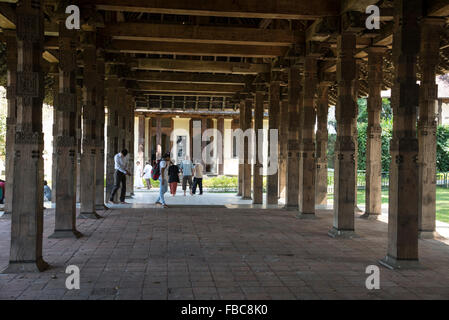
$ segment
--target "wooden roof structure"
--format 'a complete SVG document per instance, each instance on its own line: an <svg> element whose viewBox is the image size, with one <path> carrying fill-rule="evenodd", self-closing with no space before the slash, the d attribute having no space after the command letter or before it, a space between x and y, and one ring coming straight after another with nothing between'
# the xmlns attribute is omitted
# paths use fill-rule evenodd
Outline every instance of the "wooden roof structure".
<svg viewBox="0 0 449 320"><path fill-rule="evenodd" d="M359 96L367 96L367 49L373 45L388 48L384 60L384 89L391 88L393 80L393 70L391 58L392 38L394 14L391 0L325 0L303 1L293 0L271 1L249 0L221 1L186 0L78 0L81 11L81 29L88 30L96 28L98 45L105 50L105 57L108 70L119 73L127 88L133 91L138 109L206 109L210 111L234 110L238 108L238 98L254 80L258 74L269 73L272 67L282 69L292 63L302 65L304 54L312 54L319 57L320 80L335 83L336 61L336 37L343 26L357 32L357 56L359 67ZM58 63L58 33L57 20L63 14L68 2L61 0L45 0L45 51L43 56L49 64ZM16 27L15 7L17 0L0 0L0 27L3 32ZM369 30L365 27L366 7L375 3L381 9L381 29ZM449 1L439 0L428 0L425 10L427 16L449 17ZM441 42L439 74L449 73L449 29L447 25ZM336 86L332 85L330 92L330 104L336 104ZM82 51L80 45L79 56L80 74L82 74Z"/></svg>

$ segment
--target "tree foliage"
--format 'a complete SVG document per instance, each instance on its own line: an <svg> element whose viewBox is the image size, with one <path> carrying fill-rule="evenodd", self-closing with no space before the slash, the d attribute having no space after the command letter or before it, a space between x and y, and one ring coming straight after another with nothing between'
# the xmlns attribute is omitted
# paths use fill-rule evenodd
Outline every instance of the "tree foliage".
<svg viewBox="0 0 449 320"><path fill-rule="evenodd" d="M449 126L447 125L445 126L439 126L437 129L437 172L449 172Z"/></svg>

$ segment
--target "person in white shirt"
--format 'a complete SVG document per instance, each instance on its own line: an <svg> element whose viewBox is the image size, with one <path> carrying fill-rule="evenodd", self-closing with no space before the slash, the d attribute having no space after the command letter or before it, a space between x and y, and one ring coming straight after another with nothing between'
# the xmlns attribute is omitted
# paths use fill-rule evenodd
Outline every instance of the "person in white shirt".
<svg viewBox="0 0 449 320"><path fill-rule="evenodd" d="M202 184L203 176L203 166L200 161L196 161L196 163L193 170L193 184L192 193L195 194L196 194L196 189L198 185L199 187L199 195L202 195L203 193L203 188Z"/></svg>
<svg viewBox="0 0 449 320"><path fill-rule="evenodd" d="M115 195L120 187L121 183L120 203L125 204L126 186L126 175L130 175L130 174L127 168L128 166L128 161L127 157L126 157L128 153L127 149L123 149L122 151L114 156L115 169L114 178L114 186L110 196L109 202L114 203L114 199Z"/></svg>
<svg viewBox="0 0 449 320"><path fill-rule="evenodd" d="M151 174L152 166L151 166L149 161L147 161L143 170L143 179L145 180L146 184L148 190L151 189L152 185L151 184Z"/></svg>

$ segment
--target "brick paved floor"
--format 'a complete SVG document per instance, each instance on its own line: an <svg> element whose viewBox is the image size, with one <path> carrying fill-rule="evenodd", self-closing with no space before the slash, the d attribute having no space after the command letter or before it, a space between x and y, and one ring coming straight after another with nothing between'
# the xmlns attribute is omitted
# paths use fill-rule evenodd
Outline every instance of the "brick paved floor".
<svg viewBox="0 0 449 320"><path fill-rule="evenodd" d="M160 209L138 208L120 208L103 212L104 220L78 220L78 228L85 236L77 240L65 240L47 239L54 227L54 210L45 210L44 258L53 267L46 272L34 274L0 274L0 299L449 299L449 241L419 240L422 269L395 271L380 267L381 289L370 291L365 288L365 268L385 256L387 226L384 222L356 219L356 229L360 237L352 240L332 239L326 235L332 224L332 211L319 211L317 220L298 220L293 212L270 209L183 208ZM9 252L10 220L0 220L0 266L7 265ZM81 270L81 289L68 291L65 287L67 265L77 265Z"/></svg>

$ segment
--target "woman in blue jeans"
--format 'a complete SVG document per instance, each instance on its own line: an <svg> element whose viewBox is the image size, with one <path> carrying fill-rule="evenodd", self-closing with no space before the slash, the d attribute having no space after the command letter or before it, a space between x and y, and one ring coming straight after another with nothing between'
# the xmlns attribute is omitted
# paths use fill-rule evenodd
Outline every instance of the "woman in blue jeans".
<svg viewBox="0 0 449 320"><path fill-rule="evenodd" d="M164 196L168 189L168 166L170 159L170 153L165 153L160 162L160 177L159 175L160 187L159 196L157 200L156 199L156 204L160 204L164 208L168 208L168 206L166 205Z"/></svg>

